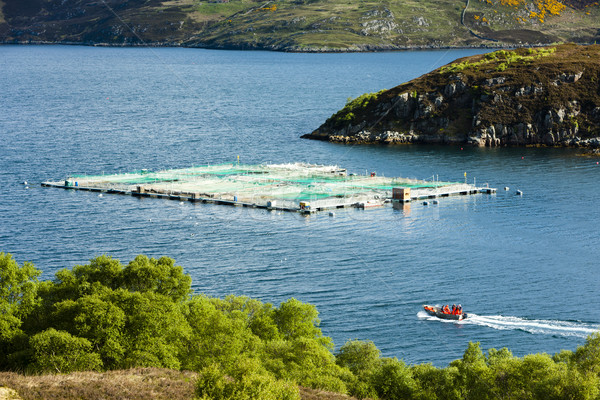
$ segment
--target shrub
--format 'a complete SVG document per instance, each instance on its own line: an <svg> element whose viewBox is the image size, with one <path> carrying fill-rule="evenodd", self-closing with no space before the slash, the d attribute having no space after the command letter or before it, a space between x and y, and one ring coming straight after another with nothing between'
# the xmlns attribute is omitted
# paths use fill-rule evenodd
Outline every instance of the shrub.
<svg viewBox="0 0 600 400"><path fill-rule="evenodd" d="M32 369L35 371L52 371L60 373L69 373L75 371L98 370L102 369L102 362L100 357L97 353L93 352L91 343L86 339L73 336L67 332L55 330L51 328L47 330L37 334L30 339L30 343L33 354L33 360Z"/></svg>
<svg viewBox="0 0 600 400"><path fill-rule="evenodd" d="M277 380L268 374L262 373L255 373L248 371L234 378L224 374L217 365L212 365L203 369L198 380L196 390L196 395L202 400L252 400L256 399L267 400L300 400L299 389L295 384L281 380Z"/></svg>

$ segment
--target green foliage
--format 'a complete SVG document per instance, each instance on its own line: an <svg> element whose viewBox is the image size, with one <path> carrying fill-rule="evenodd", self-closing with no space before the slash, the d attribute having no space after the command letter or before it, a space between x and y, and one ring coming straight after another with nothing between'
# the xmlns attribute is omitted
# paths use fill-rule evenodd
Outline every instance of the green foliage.
<svg viewBox="0 0 600 400"><path fill-rule="evenodd" d="M31 370L40 372L45 371L61 373L67 373L75 371L94 370L99 370L102 366L102 362L99 355L92 351L92 344L86 339L73 336L67 332L55 330L51 328L33 336L30 340L31 349L33 354L33 362L31 365Z"/></svg>
<svg viewBox="0 0 600 400"><path fill-rule="evenodd" d="M501 63L496 67L496 71L497 71L501 72L506 70L507 69L509 64L506 62L502 63Z"/></svg>
<svg viewBox="0 0 600 400"><path fill-rule="evenodd" d="M470 61L454 62L441 68L440 69L440 73L454 73L466 70L475 70L484 65L495 63L497 64L495 68L496 71L504 71L512 64L520 62L523 63L551 55L557 50L553 47L545 48L507 51L508 50L500 50L485 54L480 61Z"/></svg>
<svg viewBox="0 0 600 400"><path fill-rule="evenodd" d="M347 368L355 375L361 377L369 376L379 364L380 360L380 352L372 341L365 341L353 340L345 343L340 349L336 356L336 363L341 366Z"/></svg>
<svg viewBox="0 0 600 400"><path fill-rule="evenodd" d="M394 358L382 359L382 363L372 376L372 383L379 397L390 400L410 399L414 397L418 389L418 384L413 378L411 369L402 362Z"/></svg>
<svg viewBox="0 0 600 400"><path fill-rule="evenodd" d="M474 343L470 342L464 354L462 359L454 361L451 365L457 368L459 376L458 383L462 390L461 397L465 399L486 399L491 398L491 372L486 362L486 358L481 350L478 342Z"/></svg>
<svg viewBox="0 0 600 400"><path fill-rule="evenodd" d="M590 373L600 377L600 333L596 332L588 337L584 346L579 346L572 357L579 370L584 373Z"/></svg>
<svg viewBox="0 0 600 400"><path fill-rule="evenodd" d="M187 345L187 354L184 361L185 369L199 370L214 364L218 364L227 368L233 363L237 362L237 358L246 353L252 354L258 351L261 343L260 338L254 335L248 324L248 315L239 309L229 307L232 299L228 302L197 295L187 305L187 320L192 333Z"/></svg>
<svg viewBox="0 0 600 400"><path fill-rule="evenodd" d="M373 342L353 340L343 345L334 357L332 340L321 333L317 308L293 298L275 306L241 296L231 296L221 299L200 295L190 296L191 279L173 261L164 257L158 260L138 256L126 266L107 256L96 257L88 264L58 271L53 281L37 282L38 271L29 263L20 268L10 255L0 254L2 325L3 333L0 337L0 369L63 373L74 371L143 367L161 367L201 371L196 393L200 399L299 399L298 385L352 395L358 398L385 399L452 400L512 398L519 399L597 399L600 393L600 334L593 334L575 352L563 351L555 355L539 354L516 357L507 349L491 349L484 355L478 343L470 343L461 359L453 361L447 368L437 368L427 364L409 366L394 358L382 358Z"/></svg>
<svg viewBox="0 0 600 400"><path fill-rule="evenodd" d="M122 274L122 287L129 289L130 291L145 292L151 292L164 295L171 298L176 302L184 300L191 294L191 278L183 273L182 267L174 265L175 261L167 257L162 257L157 260L153 258L149 258L143 255L139 255L127 265Z"/></svg>
<svg viewBox="0 0 600 400"><path fill-rule="evenodd" d="M21 319L29 314L33 309L37 302L37 287L38 283L37 278L42 272L34 268L33 264L25 262L21 268L13 258L11 254L0 252L0 341L6 341L18 333L21 325Z"/></svg>
<svg viewBox="0 0 600 400"><path fill-rule="evenodd" d="M185 318L180 305L172 301L169 297L151 292L141 293L137 292L131 293L120 289L113 294L112 301L115 305L123 310L126 316L123 334L124 339L125 355L120 364L120 368L129 368L137 366L174 368L178 369L181 365L180 354L184 345L190 336L190 327Z"/></svg>
<svg viewBox="0 0 600 400"><path fill-rule="evenodd" d="M327 121L327 123L339 126L354 122L356 114L363 113L370 103L376 100L386 90L382 90L375 93L366 93L356 98L357 99L348 98L345 106L335 114L330 117Z"/></svg>
<svg viewBox="0 0 600 400"><path fill-rule="evenodd" d="M450 366L446 368L440 369L434 367L430 364L421 364L410 367L414 378L418 382L420 387L414 397L415 399L430 400L457 400L462 399L459 384L458 386L459 373L457 368Z"/></svg>
<svg viewBox="0 0 600 400"><path fill-rule="evenodd" d="M200 400L253 400L257 399L272 400L300 400L299 389L295 384L275 379L271 375L248 370L240 371L234 371L233 376L227 376L215 364L204 368L201 372L197 383L196 394Z"/></svg>
<svg viewBox="0 0 600 400"><path fill-rule="evenodd" d="M309 338L322 337L321 331L318 327L320 322L318 318L318 313L314 305L303 303L294 298L292 298L281 304L279 308L274 312L273 319L279 330L283 335L285 339L297 339L302 337Z"/></svg>
<svg viewBox="0 0 600 400"><path fill-rule="evenodd" d="M123 310L112 303L104 300L95 295L80 297L77 301L67 300L55 305L56 310L52 317L56 322L55 326L79 337L89 340L95 350L101 357L104 366L109 369L116 368L125 353L123 332L125 327L125 314Z"/></svg>
<svg viewBox="0 0 600 400"><path fill-rule="evenodd" d="M468 68L476 67L477 66L483 64L483 62L479 63L475 62L464 61L459 63L454 62L450 65L441 67L440 72L440 73L444 73L448 72L453 73L460 72Z"/></svg>
<svg viewBox="0 0 600 400"><path fill-rule="evenodd" d="M23 317L23 332L0 340L1 368L15 368L41 372L59 372L140 367L182 368L206 372L205 389L199 389L199 395L241 399L259 398L298 399L297 384L341 392L346 392L346 382L351 380L351 372L336 365L331 339L323 336L319 326L318 312L314 306L291 298L277 307L244 297L229 296L223 300L200 295L190 297L191 280L170 258L153 259L140 255L126 266L108 256L99 256L87 264L57 271L54 280L36 284L37 273L29 263L20 280L27 284L4 287L15 293L6 299L28 299L2 303L15 310L13 326L19 326ZM18 266L9 257L5 257L6 271L18 271Z"/></svg>
<svg viewBox="0 0 600 400"><path fill-rule="evenodd" d="M345 370L335 364L335 358L330 350L331 340L313 339L304 337L292 340L279 340L266 343L264 347L263 364L267 370L279 379L292 380L309 387L333 391L346 392L346 386L344 382L348 377Z"/></svg>

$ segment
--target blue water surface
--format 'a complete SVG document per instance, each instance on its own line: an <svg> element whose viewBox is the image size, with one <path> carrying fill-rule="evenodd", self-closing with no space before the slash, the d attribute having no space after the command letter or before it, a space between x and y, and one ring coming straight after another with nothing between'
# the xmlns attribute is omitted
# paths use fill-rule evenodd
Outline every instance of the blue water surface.
<svg viewBox="0 0 600 400"><path fill-rule="evenodd" d="M140 253L155 257L171 256L192 276L195 291L217 296L246 295L277 304L291 297L315 304L320 312L322 330L339 346L349 339L372 339L386 356L395 356L409 363L431 362L440 367L461 356L469 341L480 341L483 349L508 347L517 355L574 349L600 326L597 290L600 282L600 215L597 204L600 193L598 159L581 156L576 149L488 149L430 146L348 146L301 139L344 105L349 97L392 87L477 50L428 51L362 54L297 54L161 48L106 48L66 46L0 46L0 251L12 253L19 263L30 261L43 271L43 279L50 279L58 269L85 263L94 256L108 254L127 262ZM465 179L499 188L497 194L453 197L427 207L415 202L403 209L339 210L332 219L326 212L309 216L222 206L42 188L40 182L79 173L99 174L235 161L238 154L243 163L307 162L338 165L355 172L375 171L382 175L459 181ZM460 303L474 317L463 323L445 323L425 317L420 311L422 304Z"/></svg>

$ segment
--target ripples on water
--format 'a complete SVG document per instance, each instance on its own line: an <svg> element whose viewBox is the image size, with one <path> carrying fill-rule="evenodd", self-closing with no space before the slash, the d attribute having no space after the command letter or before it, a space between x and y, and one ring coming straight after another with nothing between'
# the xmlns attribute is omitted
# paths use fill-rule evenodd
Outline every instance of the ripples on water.
<svg viewBox="0 0 600 400"><path fill-rule="evenodd" d="M192 275L195 290L220 297L231 293L256 297L276 304L292 296L318 306L324 331L339 345L352 338L372 339L385 355L442 365L461 356L469 341L481 341L483 349L507 346L516 354L574 349L600 322L597 300L600 219L597 210L599 168L595 159L577 156L578 151L559 149L481 149L428 146L344 146L298 139L343 106L347 98L393 86L473 51L448 51L363 54L293 54L213 51L189 49L120 49L73 47L1 46L0 175L0 250L13 253L19 262L33 261L48 279L59 269L86 262L95 255L110 254L126 262L141 253L156 257L170 255ZM415 202L406 209L338 210L333 218L324 213L308 216L221 206L40 188L39 182L76 173L111 173L145 168L160 169L236 160L238 154L245 163L303 161L344 166L354 172L375 171L382 175L449 180L476 179L499 189L497 194L441 199L439 205L425 207ZM418 317L423 303L456 303L476 317L463 323L441 323Z"/></svg>

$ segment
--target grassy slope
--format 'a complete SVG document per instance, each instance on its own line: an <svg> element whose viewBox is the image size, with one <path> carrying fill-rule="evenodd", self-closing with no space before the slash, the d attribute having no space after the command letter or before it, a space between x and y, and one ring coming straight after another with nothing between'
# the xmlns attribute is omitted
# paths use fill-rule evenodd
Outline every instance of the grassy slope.
<svg viewBox="0 0 600 400"><path fill-rule="evenodd" d="M469 33L469 28L483 36L499 39L504 43L549 43L557 41L574 41L592 42L600 37L597 20L600 20L600 7L591 0L564 0L577 2L560 11L560 15L546 16L543 23L538 19L530 17L530 9L536 10L534 0L511 6L501 4L511 0L471 0L465 16L465 27L459 21L465 4L464 0L386 0L339 0L285 1L231 0L227 3L212 3L196 0L131 0L126 3L109 1L112 11L101 2L89 2L82 0L68 0L62 4L36 0L26 0L5 6L3 14L11 29L0 30L0 41L25 41L30 40L125 44L145 42L231 48L260 48L299 51L391 49L395 48L418 47L498 45L502 44L476 38Z"/></svg>
<svg viewBox="0 0 600 400"><path fill-rule="evenodd" d="M194 397L197 374L193 372L172 370L156 368L134 368L136 369L102 372L80 372L58 375L38 375L30 376L7 372L0 372L0 387L6 387L14 389L22 400L78 400L82 399L93 400L119 399L138 400L188 400ZM300 387L300 392L302 400L351 400L355 398L344 395Z"/></svg>
<svg viewBox="0 0 600 400"><path fill-rule="evenodd" d="M468 31L459 25L460 9L453 0L439 0L435 7L442 12L430 13L428 4L413 0L383 2L375 1L329 0L302 5L287 3L281 3L276 11L266 11L246 13L232 17L230 22L213 27L203 38L218 45L235 45L246 41L249 32L256 43L274 47L293 47L299 50L326 46L332 48L350 48L362 45L382 48L397 46L459 44Z"/></svg>

